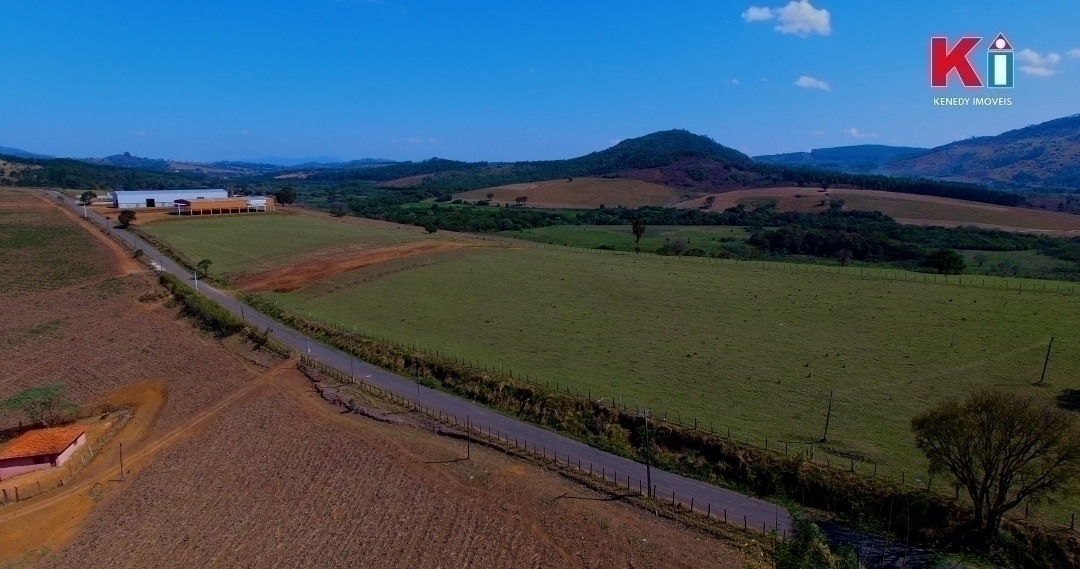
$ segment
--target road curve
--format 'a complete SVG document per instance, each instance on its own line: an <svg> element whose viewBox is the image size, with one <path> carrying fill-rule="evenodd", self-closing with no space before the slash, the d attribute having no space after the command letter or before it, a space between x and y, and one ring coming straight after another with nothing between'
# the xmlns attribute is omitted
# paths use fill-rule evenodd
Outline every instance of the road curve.
<svg viewBox="0 0 1080 569"><path fill-rule="evenodd" d="M488 408L440 391L417 385L414 381L358 360L338 350L322 344L250 308L242 309L240 301L198 280L197 291L258 328L270 328L275 339L300 353L342 371L352 370L356 378L410 400L420 399L421 404L435 412L441 412L463 421L467 415L475 428L500 434L563 462L567 461L587 467L634 490L645 487L646 465L596 449L578 441L501 414ZM659 499L673 499L702 513L711 512L712 516L744 527L791 535L793 522L788 511L778 505L659 469L652 468L651 477ZM118 239L158 262L165 271L196 286L195 276L161 253L153 246L131 233L115 227L101 216L58 193L49 191L52 200L62 196L64 204L101 226Z"/></svg>

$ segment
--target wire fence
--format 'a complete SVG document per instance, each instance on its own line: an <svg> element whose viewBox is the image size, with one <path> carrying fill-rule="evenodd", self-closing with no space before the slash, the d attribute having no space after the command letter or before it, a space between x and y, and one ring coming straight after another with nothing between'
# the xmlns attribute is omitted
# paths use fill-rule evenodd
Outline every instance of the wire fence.
<svg viewBox="0 0 1080 569"><path fill-rule="evenodd" d="M639 258L644 255L648 258L670 259L674 261L707 265L738 267L809 274L836 275L876 280L884 280L1008 290L1022 293L1027 291L1052 292L1073 295L1080 294L1080 284L1062 281L972 274L947 275L898 269L827 265L810 262L798 263L778 261L743 259L683 255L677 256L647 252L637 253L626 251L560 245L523 240L513 240L513 244L545 250L614 257Z"/></svg>
<svg viewBox="0 0 1080 569"><path fill-rule="evenodd" d="M647 480L631 474L602 466L567 453L559 454L556 448L548 448L545 444L528 440L474 421L469 417L461 417L435 410L411 399L353 377L307 356L301 356L301 363L335 382L354 386L423 414L435 422L464 432L469 441L523 454L558 468L591 478L604 484L606 490L624 498L650 498ZM786 539L790 530L787 515L781 521L779 505L775 505L774 515L770 519L748 515L736 515L727 508L700 500L689 494L658 484L652 484L651 495L656 501L688 514L695 514L750 530L773 534L782 539ZM347 402L331 398L331 403L349 409Z"/></svg>
<svg viewBox="0 0 1080 569"><path fill-rule="evenodd" d="M132 410L128 408L121 408L117 413L109 427L99 435L83 449L79 450L64 464L53 467L31 472L35 473L46 472L49 479L43 483L40 479L33 482L18 485L18 477L12 478L15 484L0 486L0 507L37 497L69 484L75 478L76 474L88 465L99 454L101 450L113 437L116 433L126 425L132 414ZM91 416L99 414L103 411L110 412L114 407L106 405L93 409L102 409L96 413L91 410L86 416ZM59 479L49 475L48 471L56 469L65 472Z"/></svg>

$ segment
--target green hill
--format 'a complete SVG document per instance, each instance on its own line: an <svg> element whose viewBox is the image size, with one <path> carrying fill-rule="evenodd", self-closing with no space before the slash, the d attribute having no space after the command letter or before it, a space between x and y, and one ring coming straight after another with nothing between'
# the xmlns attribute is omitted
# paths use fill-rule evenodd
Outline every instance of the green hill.
<svg viewBox="0 0 1080 569"><path fill-rule="evenodd" d="M507 163L463 162L434 158L425 162L395 164L376 168L342 169L314 173L307 179L319 181L365 180L379 182L415 178L410 185L433 191L456 192L518 183L587 176L616 176L632 171L661 168L687 160L702 160L729 170L748 170L754 162L745 154L719 144L707 137L682 130L669 130L623 141L608 149L572 159Z"/></svg>

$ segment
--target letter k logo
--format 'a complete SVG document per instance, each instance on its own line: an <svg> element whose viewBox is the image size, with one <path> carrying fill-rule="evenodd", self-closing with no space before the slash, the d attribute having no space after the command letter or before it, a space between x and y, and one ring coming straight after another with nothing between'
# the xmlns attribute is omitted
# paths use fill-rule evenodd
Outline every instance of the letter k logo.
<svg viewBox="0 0 1080 569"><path fill-rule="evenodd" d="M948 78L951 71L956 71L965 87L982 87L983 83L968 59L968 55L981 41L982 37L962 37L950 51L948 48L947 37L932 37L931 42L931 86L936 87L946 87L948 83Z"/></svg>

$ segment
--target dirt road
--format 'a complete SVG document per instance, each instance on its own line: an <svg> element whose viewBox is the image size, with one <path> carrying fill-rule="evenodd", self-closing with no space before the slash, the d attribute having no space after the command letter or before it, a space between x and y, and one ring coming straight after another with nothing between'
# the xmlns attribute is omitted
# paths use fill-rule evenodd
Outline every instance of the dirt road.
<svg viewBox="0 0 1080 569"><path fill-rule="evenodd" d="M468 247L477 247L481 244L455 241L426 241L360 251L350 254L327 259L318 259L241 278L239 285L242 290L255 293L270 290L277 292L289 292L300 288L307 284L375 264L395 259L425 254L438 253Z"/></svg>

